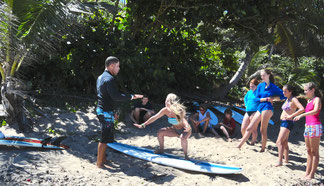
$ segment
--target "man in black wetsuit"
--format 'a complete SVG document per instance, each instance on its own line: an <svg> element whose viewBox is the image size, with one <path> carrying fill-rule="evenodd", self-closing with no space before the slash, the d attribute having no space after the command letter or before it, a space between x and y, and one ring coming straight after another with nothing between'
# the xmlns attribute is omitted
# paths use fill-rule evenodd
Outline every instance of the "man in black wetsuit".
<svg viewBox="0 0 324 186"><path fill-rule="evenodd" d="M141 95L136 94L132 95L126 94L121 94L118 90L115 81L115 77L118 73L120 69L120 63L118 58L109 55L105 62L105 71L98 77L97 82L97 92L98 104L96 110L97 116L101 124L101 136L100 141L98 145L97 162L97 168L103 168L106 161L106 155L105 157L107 147L107 143L114 142L114 122L115 118L114 111L116 101L123 101L136 99L144 97Z"/></svg>

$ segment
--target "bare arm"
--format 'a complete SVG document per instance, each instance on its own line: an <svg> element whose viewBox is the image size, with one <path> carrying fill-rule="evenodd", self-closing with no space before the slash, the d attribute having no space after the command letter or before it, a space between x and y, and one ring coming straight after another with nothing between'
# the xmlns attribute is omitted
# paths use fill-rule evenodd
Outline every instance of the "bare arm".
<svg viewBox="0 0 324 186"><path fill-rule="evenodd" d="M166 107L163 108L156 114L148 119L147 121L140 125L138 124L134 124L135 126L139 128L143 128L148 125L152 123L163 116L166 115L167 111L168 112Z"/></svg>
<svg viewBox="0 0 324 186"><path fill-rule="evenodd" d="M198 113L193 114L190 118L190 121L194 122L197 121L198 115ZM196 119L196 120L195 121L195 119Z"/></svg>
<svg viewBox="0 0 324 186"><path fill-rule="evenodd" d="M320 98L316 98L314 101L314 109L308 112L306 112L300 115L295 117L294 120L295 121L296 121L303 117L310 115L314 115L318 113L320 111L321 107L321 103Z"/></svg>
<svg viewBox="0 0 324 186"><path fill-rule="evenodd" d="M211 113L207 112L206 117L200 121L198 122L201 123L202 123L206 121L210 120L210 114Z"/></svg>
<svg viewBox="0 0 324 186"><path fill-rule="evenodd" d="M304 112L304 108L300 102L299 102L297 98L293 98L292 100L293 104L295 104L298 109L297 111L290 115L289 115L285 118L290 119L291 119L303 113Z"/></svg>
<svg viewBox="0 0 324 186"><path fill-rule="evenodd" d="M136 123L136 121L134 117L134 111L133 109L130 115L130 119L135 123Z"/></svg>
<svg viewBox="0 0 324 186"><path fill-rule="evenodd" d="M143 110L149 112L154 113L154 110L152 110L145 108L140 108Z"/></svg>

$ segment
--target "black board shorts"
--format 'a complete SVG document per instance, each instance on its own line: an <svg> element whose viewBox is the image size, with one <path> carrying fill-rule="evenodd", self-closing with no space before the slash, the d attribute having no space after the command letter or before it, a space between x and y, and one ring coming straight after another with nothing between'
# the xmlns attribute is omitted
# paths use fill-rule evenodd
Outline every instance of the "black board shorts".
<svg viewBox="0 0 324 186"><path fill-rule="evenodd" d="M245 112L247 113L249 117L257 111L247 111L249 112Z"/></svg>
<svg viewBox="0 0 324 186"><path fill-rule="evenodd" d="M114 119L113 112L101 112L97 110L97 116L101 125L101 129L100 142L103 143L110 143L114 142Z"/></svg>

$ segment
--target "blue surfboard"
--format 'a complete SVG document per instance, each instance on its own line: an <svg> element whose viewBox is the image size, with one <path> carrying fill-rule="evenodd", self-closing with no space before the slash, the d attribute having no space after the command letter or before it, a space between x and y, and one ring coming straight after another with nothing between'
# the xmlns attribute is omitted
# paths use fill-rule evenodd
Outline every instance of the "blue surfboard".
<svg viewBox="0 0 324 186"><path fill-rule="evenodd" d="M187 170L206 173L223 174L230 174L242 172L242 168L223 165L206 162L202 161L192 160L187 160L183 158L165 153L161 154L156 154L151 150L143 148L128 145L116 142L112 143L107 143L108 147L131 156L144 160L153 162L159 164L173 167Z"/></svg>
<svg viewBox="0 0 324 186"><path fill-rule="evenodd" d="M68 149L69 147L60 143L65 137L60 137L55 140L51 140L51 138L44 139L32 138L27 137L11 136L7 136L4 138L0 138L0 145L11 146L29 147L40 148L52 149L63 150Z"/></svg>
<svg viewBox="0 0 324 186"><path fill-rule="evenodd" d="M246 109L244 108L235 106L235 108L236 108L245 112L246 112ZM274 125L274 121L272 119L271 121L270 119L269 124Z"/></svg>
<svg viewBox="0 0 324 186"><path fill-rule="evenodd" d="M237 112L232 109L232 118L240 124L242 124L243 120L243 117L245 117L241 114ZM214 108L224 114L226 109L229 107L218 105L217 106L213 106Z"/></svg>

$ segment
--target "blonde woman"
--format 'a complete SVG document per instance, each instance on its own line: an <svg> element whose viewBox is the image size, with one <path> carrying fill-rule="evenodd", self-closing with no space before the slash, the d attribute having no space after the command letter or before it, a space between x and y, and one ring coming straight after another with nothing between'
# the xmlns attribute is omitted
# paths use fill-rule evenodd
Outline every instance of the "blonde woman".
<svg viewBox="0 0 324 186"><path fill-rule="evenodd" d="M192 132L191 128L188 122L185 118L186 113L185 108L182 104L179 103L179 99L175 94L171 93L169 93L165 101L165 107L163 108L156 114L150 118L145 122L141 124L133 124L137 127L140 128L144 128L158 119L165 115L168 117L168 122L173 125L170 127L161 128L157 133L159 144L160 145L159 149L154 152L157 153L163 153L164 151L164 136L173 137L180 137L181 141L181 145L184 152L185 158L185 159L189 159L187 154L188 150L188 142L187 140L190 136Z"/></svg>

